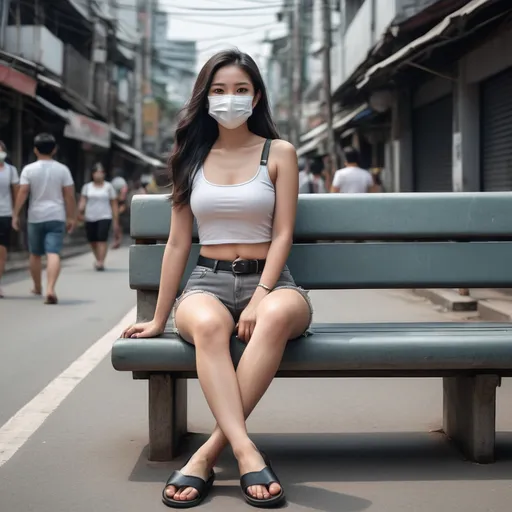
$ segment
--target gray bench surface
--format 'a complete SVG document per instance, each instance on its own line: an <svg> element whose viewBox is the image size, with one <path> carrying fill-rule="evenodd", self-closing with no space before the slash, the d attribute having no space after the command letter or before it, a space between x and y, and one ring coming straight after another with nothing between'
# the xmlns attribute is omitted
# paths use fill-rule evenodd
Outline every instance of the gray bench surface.
<svg viewBox="0 0 512 512"><path fill-rule="evenodd" d="M344 324L314 325L312 335L289 343L285 352L278 376L332 376L339 377L357 374L361 375L418 376L420 371L422 375L435 376L454 375L464 371L468 373L499 370L503 373L512 373L512 326L508 324L414 324L390 326L383 324L348 325ZM113 366L120 371L153 372L171 372L180 376L196 377L195 356L194 348L172 333L162 337L143 340L134 339L118 340L113 355ZM246 345L233 337L231 344L231 352L236 365L240 359Z"/></svg>
<svg viewBox="0 0 512 512"><path fill-rule="evenodd" d="M293 245L288 264L297 284L307 289L454 287L512 287L512 193L447 193L440 194L307 195L300 197ZM313 335L288 343L278 377L409 376L443 376L444 429L447 435L460 445L470 459L480 462L492 462L494 457L496 390L501 378L512 374L512 326L508 324L470 323L453 324L313 324ZM186 378L197 378L194 348L171 333L158 338L118 340L112 349L112 363L118 371L132 371L135 379L149 379L150 460L168 460L176 455L181 437L186 431ZM130 249L130 288L137 290L138 320L147 320L153 317L158 291L162 256L169 229L171 206L166 196L140 196L133 199L131 233L136 242ZM181 284L182 289L197 258L199 248L196 238ZM234 338L230 344L234 365L240 360L244 345Z"/></svg>

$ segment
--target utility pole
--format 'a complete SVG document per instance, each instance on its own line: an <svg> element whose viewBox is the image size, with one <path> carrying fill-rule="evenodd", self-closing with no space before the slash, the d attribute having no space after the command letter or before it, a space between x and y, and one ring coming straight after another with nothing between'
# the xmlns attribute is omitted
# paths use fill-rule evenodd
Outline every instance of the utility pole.
<svg viewBox="0 0 512 512"><path fill-rule="evenodd" d="M331 31L331 0L321 0L322 12L322 19L323 45L322 50L323 72L323 81L324 101L325 115L327 127L327 131L328 153L330 158L331 166L329 172L330 176L337 165L337 156L335 136L333 126L333 110L331 84L331 48L332 44Z"/></svg>
<svg viewBox="0 0 512 512"><path fill-rule="evenodd" d="M303 37L302 33L303 21L303 0L294 0L290 10L291 23L293 29L292 34L290 72L291 82L289 115L291 120L291 142L297 149L300 142L300 127L302 107L302 82L303 68L302 43Z"/></svg>
<svg viewBox="0 0 512 512"><path fill-rule="evenodd" d="M11 0L4 0L0 2L0 48L5 48L5 33L8 21L8 18L10 10L10 4Z"/></svg>

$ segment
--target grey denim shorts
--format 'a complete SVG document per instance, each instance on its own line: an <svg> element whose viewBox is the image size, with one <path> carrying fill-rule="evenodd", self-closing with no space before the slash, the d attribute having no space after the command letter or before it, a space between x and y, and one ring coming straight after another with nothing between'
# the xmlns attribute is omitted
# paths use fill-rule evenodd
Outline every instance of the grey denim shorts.
<svg viewBox="0 0 512 512"><path fill-rule="evenodd" d="M230 312L235 322L238 322L240 315L249 303L261 278L261 274L235 274L230 271L218 271L202 266L196 266L190 276L184 291L176 301L173 310L173 323L175 327L175 313L181 302L190 295L198 293L204 293L212 296L219 300ZM285 266L275 286L273 291L281 289L292 289L300 293L307 303L310 311L310 318L308 328L312 321L313 313L312 304L307 291L297 286L288 268Z"/></svg>

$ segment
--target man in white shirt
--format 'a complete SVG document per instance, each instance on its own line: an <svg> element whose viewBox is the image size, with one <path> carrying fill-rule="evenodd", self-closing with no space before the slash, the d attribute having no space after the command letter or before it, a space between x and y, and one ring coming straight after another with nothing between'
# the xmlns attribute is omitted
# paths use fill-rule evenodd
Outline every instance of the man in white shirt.
<svg viewBox="0 0 512 512"><path fill-rule="evenodd" d="M19 231L19 214L30 193L30 200L28 212L28 237L30 256L30 270L34 285L33 294L42 295L41 275L42 271L42 256L46 254L47 258L47 277L46 304L58 304L55 287L60 271L60 255L66 230L69 234L74 228L76 220L76 204L74 182L68 167L54 160L53 157L58 149L55 138L51 134L41 133L34 140L34 151L37 161L23 168L20 178L20 187L13 213L13 228Z"/></svg>
<svg viewBox="0 0 512 512"><path fill-rule="evenodd" d="M350 147L343 150L345 157L345 168L336 171L332 183L331 192L336 193L341 193L358 194L371 192L374 185L374 181L370 172L359 167L359 156L357 151Z"/></svg>

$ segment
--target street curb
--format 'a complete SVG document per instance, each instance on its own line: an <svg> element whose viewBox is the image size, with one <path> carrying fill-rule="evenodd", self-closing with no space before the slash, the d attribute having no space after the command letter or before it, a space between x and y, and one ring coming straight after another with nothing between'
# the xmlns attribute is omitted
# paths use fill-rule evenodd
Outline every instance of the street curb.
<svg viewBox="0 0 512 512"><path fill-rule="evenodd" d="M478 304L478 312L481 319L485 321L500 322L512 322L512 302L504 300L491 299L489 300L480 300Z"/></svg>
<svg viewBox="0 0 512 512"><path fill-rule="evenodd" d="M447 310L456 312L477 311L478 309L478 301L471 297L459 295L457 292L449 289L414 289L413 292L417 295L428 300L437 305L441 306Z"/></svg>
<svg viewBox="0 0 512 512"><path fill-rule="evenodd" d="M4 275L17 271L28 270L29 266L29 255L26 253L26 257L22 259L16 260L7 261L5 270ZM63 260L77 256L87 253L90 249L87 244L79 244L81 245L71 246L63 249L61 256Z"/></svg>

